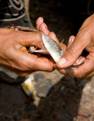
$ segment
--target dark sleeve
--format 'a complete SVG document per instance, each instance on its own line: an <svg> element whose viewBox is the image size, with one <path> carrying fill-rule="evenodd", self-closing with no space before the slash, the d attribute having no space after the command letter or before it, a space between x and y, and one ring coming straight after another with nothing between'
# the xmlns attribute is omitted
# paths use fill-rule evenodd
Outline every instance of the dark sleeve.
<svg viewBox="0 0 94 121"><path fill-rule="evenodd" d="M25 15L24 12L24 5L22 1L23 0L0 0L0 21L14 21L19 19Z"/></svg>

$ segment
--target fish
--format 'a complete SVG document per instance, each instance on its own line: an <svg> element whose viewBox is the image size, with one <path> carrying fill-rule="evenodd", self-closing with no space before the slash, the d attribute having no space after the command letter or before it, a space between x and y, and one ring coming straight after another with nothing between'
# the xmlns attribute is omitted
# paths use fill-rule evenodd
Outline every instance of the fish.
<svg viewBox="0 0 94 121"><path fill-rule="evenodd" d="M58 43L54 40L49 37L49 36L42 33L42 37L41 35L42 39L42 40L44 47L40 49L37 49L31 46L29 49L30 52L36 54L49 54L53 60L57 63L58 63L60 59L63 55L64 52L62 48L61 50L60 44L59 46L59 43Z"/></svg>
<svg viewBox="0 0 94 121"><path fill-rule="evenodd" d="M54 40L52 39L48 36L44 34L42 34L42 40L45 47L50 55L56 63L58 63L60 59L63 55L63 51L60 47L58 43Z"/></svg>
<svg viewBox="0 0 94 121"><path fill-rule="evenodd" d="M35 47L31 46L29 48L29 52L36 54L49 54L53 59L57 64L62 56L63 56L64 50L62 49L61 48L59 44L60 43L58 43L47 35L43 33L42 33L41 37L44 47L40 49L37 50ZM34 28L27 27L17 26L16 28L19 30L30 32L34 32L39 31Z"/></svg>

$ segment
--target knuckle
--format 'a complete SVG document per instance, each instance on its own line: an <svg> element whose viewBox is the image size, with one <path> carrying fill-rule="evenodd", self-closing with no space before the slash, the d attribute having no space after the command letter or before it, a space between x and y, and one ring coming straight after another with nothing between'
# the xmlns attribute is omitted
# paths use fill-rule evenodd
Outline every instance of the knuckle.
<svg viewBox="0 0 94 121"><path fill-rule="evenodd" d="M54 67L52 66L50 66L49 70L50 72L54 70Z"/></svg>
<svg viewBox="0 0 94 121"><path fill-rule="evenodd" d="M72 47L71 49L67 49L67 52L66 50L65 55L69 62L72 63L75 61L75 51Z"/></svg>

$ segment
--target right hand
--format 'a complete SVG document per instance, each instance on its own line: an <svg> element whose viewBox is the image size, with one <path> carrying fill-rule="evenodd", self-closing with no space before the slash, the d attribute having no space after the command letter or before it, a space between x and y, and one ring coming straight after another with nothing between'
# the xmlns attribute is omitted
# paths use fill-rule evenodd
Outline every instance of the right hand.
<svg viewBox="0 0 94 121"><path fill-rule="evenodd" d="M39 48L42 48L43 46L41 38L41 33L39 32L30 32L16 31L12 29L7 29L8 28L4 29L0 29L0 65L2 65L10 68L14 70L18 73L20 74L27 73L31 73L33 71L52 71L54 67L54 63L47 58L42 56L39 56L29 53L26 47L35 46Z"/></svg>

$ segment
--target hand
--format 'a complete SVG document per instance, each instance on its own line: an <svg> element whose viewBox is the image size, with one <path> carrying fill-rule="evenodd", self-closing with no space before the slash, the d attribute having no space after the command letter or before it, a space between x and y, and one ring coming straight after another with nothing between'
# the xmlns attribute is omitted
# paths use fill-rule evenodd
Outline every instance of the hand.
<svg viewBox="0 0 94 121"><path fill-rule="evenodd" d="M15 70L18 72L23 73L28 73L28 72L41 70L48 71L52 71L54 66L53 62L48 59L49 58L44 57L40 57L36 55L32 54L28 52L27 47L32 46L32 45L38 47L38 48L42 48L43 47L41 37L41 33L39 32L30 32L16 31L12 29L0 29L0 64L6 66Z"/></svg>
<svg viewBox="0 0 94 121"><path fill-rule="evenodd" d="M66 45L65 44L61 42L61 44L57 37L55 33L50 31L48 28L48 27L44 21L45 20L41 17L39 17L36 22L36 25L37 29L41 31L42 32L47 35L59 44L60 44L60 45L64 52L65 48L66 50Z"/></svg>
<svg viewBox="0 0 94 121"><path fill-rule="evenodd" d="M85 21L79 31L77 35L77 36L72 39L69 40L73 40L69 46L67 48L63 56L60 60L58 66L58 67L63 74L63 69L70 70L71 70L72 73L71 74L76 77L80 78L85 77L94 72L94 15L91 16L85 20ZM85 48L88 53L89 54L85 57L81 57L81 54ZM77 63L81 63L79 62L81 61L84 60L84 63L78 66L73 67L73 64ZM80 58L82 59L79 59Z"/></svg>

